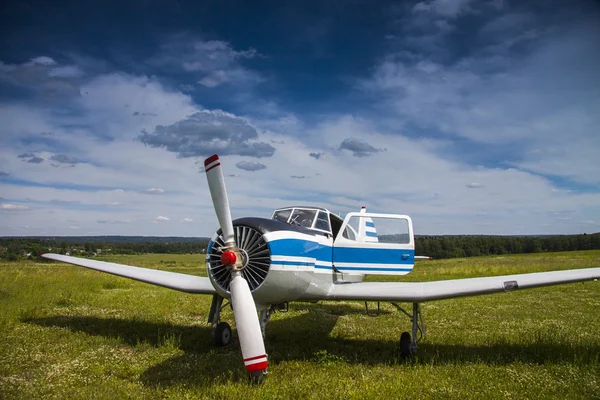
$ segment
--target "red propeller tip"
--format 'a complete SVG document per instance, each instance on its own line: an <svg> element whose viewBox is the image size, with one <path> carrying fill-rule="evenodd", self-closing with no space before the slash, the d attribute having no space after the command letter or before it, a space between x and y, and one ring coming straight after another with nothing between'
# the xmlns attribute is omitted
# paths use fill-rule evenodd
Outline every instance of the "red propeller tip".
<svg viewBox="0 0 600 400"><path fill-rule="evenodd" d="M219 158L217 154L215 154L205 159L204 163L205 167L214 162L215 161L219 160Z"/></svg>
<svg viewBox="0 0 600 400"><path fill-rule="evenodd" d="M236 263L236 256L234 252L229 250L226 251L221 254L221 262L226 266L230 266Z"/></svg>

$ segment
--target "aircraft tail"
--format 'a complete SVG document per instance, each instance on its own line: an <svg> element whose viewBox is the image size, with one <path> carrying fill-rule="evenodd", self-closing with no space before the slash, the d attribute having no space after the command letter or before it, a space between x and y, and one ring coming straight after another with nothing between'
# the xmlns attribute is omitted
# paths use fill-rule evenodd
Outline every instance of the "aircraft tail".
<svg viewBox="0 0 600 400"><path fill-rule="evenodd" d="M378 238L376 229L374 223L372 219L368 217L363 217L365 218L360 218L360 223L358 231L358 240L365 242L378 242ZM366 207L362 206L360 213L366 213Z"/></svg>

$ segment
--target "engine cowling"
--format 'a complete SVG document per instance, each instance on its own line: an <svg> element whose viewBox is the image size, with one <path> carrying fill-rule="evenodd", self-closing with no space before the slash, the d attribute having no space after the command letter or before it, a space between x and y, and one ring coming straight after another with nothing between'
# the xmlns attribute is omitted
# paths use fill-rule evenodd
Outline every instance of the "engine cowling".
<svg viewBox="0 0 600 400"><path fill-rule="evenodd" d="M297 229L289 224L278 221L260 218L243 218L233 221L235 241L241 253L243 267L242 272L243 276L247 281L256 303L273 304L297 299L305 292L312 279L312 273L302 273L271 270L271 249L267 240L265 240L264 234L276 230L285 231ZM229 298L230 294L229 290L231 279L230 269L222 263L221 257L224 241L220 230L215 233L207 249L207 267L208 275L219 294L224 297Z"/></svg>
<svg viewBox="0 0 600 400"><path fill-rule="evenodd" d="M234 230L235 240L242 256L242 265L243 263L242 275L247 281L251 291L255 291L266 279L270 268L271 257L267 242L264 240L262 232L250 226L234 224ZM220 229L213 238L211 247L208 250L208 261L207 265L209 276L215 286L223 292L229 293L231 279L231 275L228 267L224 265L221 258L222 252L220 249L224 246L224 241Z"/></svg>

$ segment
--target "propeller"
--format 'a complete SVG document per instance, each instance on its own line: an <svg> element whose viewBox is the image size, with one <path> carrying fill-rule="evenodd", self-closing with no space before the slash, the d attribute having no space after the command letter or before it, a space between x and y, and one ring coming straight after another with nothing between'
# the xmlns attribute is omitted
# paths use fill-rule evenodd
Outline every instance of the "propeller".
<svg viewBox="0 0 600 400"><path fill-rule="evenodd" d="M232 278L230 284L231 301L243 358L246 369L252 375L258 377L265 374L268 366L267 356L265 350L263 338L254 301L248 283L241 273L247 262L236 245L233 226L226 189L219 157L215 154L205 160L204 164L210 192L225 243L222 249L221 262L230 269Z"/></svg>

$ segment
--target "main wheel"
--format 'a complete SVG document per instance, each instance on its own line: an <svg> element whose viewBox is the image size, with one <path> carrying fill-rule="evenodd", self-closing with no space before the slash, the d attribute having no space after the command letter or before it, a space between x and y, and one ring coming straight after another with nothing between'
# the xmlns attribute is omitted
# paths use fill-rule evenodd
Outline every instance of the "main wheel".
<svg viewBox="0 0 600 400"><path fill-rule="evenodd" d="M221 322L216 325L213 331L213 337L215 345L219 347L226 346L230 343L232 332L230 325L226 322Z"/></svg>
<svg viewBox="0 0 600 400"><path fill-rule="evenodd" d="M409 332L403 332L400 337L400 356L403 358L408 358L412 355L411 344L411 336Z"/></svg>

